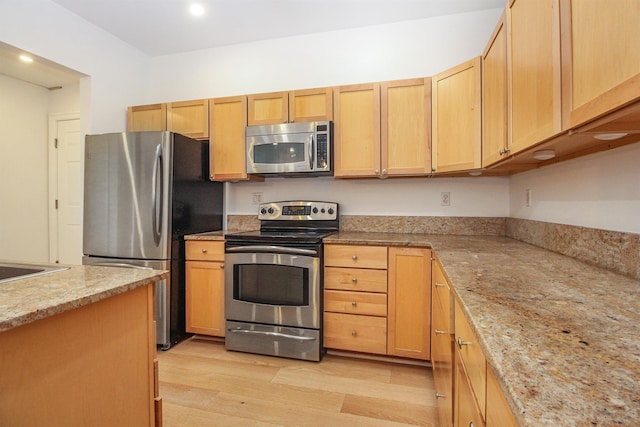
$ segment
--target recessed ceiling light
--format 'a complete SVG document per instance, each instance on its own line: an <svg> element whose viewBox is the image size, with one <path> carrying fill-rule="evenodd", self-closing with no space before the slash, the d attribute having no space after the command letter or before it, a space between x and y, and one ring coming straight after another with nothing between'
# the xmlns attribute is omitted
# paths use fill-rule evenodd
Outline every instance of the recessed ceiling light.
<svg viewBox="0 0 640 427"><path fill-rule="evenodd" d="M32 63L33 61L33 59L27 55L23 54L19 56L19 59L23 62L28 63Z"/></svg>
<svg viewBox="0 0 640 427"><path fill-rule="evenodd" d="M204 14L204 8L202 5L198 4L192 4L189 9L191 14L195 16L200 16Z"/></svg>
<svg viewBox="0 0 640 427"><path fill-rule="evenodd" d="M603 133L605 134L600 134L594 135L594 138L600 140L608 141L609 140L615 140L623 137L629 135L626 133Z"/></svg>
<svg viewBox="0 0 640 427"><path fill-rule="evenodd" d="M533 158L539 160L547 160L555 157L555 150L551 149L547 149L549 150L539 150L534 152L533 154Z"/></svg>

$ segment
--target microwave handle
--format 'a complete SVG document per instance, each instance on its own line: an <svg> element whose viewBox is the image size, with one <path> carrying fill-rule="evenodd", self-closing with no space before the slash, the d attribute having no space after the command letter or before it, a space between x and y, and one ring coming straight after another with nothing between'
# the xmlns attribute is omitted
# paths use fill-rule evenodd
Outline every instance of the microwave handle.
<svg viewBox="0 0 640 427"><path fill-rule="evenodd" d="M310 140L310 143L308 144L309 148L309 169L312 170L314 169L315 159L315 147L314 138L313 134L309 136Z"/></svg>

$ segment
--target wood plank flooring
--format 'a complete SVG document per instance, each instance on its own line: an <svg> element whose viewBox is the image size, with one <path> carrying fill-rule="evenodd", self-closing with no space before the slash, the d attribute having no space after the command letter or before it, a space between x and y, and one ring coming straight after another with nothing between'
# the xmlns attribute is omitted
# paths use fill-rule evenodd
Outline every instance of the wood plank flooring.
<svg viewBox="0 0 640 427"><path fill-rule="evenodd" d="M406 365L388 362L357 359L329 354L319 363L226 351L223 343L195 338L184 341L165 352L158 351L160 391L163 401L163 426L368 426L438 426L432 374L430 367Z"/></svg>

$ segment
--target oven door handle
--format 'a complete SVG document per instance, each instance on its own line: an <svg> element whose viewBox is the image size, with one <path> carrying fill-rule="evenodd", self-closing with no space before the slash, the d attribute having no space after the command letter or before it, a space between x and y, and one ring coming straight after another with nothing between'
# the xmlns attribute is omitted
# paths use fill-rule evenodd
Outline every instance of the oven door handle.
<svg viewBox="0 0 640 427"><path fill-rule="evenodd" d="M291 339L301 341L312 341L317 339L315 337L305 336L301 336L291 335L283 333L270 331L261 331L245 329L238 329L230 328L226 331L233 333L240 333L258 335L265 335Z"/></svg>
<svg viewBox="0 0 640 427"><path fill-rule="evenodd" d="M275 252L287 254L306 255L318 255L318 251L313 249L307 249L286 247L271 245L252 245L248 246L235 246L226 248L226 252L231 253L237 253L242 252L242 253L265 252Z"/></svg>

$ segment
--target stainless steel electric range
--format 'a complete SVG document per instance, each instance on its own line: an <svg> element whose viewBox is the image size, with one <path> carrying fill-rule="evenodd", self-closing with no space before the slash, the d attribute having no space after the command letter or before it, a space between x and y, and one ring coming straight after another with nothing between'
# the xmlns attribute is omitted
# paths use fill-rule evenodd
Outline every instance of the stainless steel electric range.
<svg viewBox="0 0 640 427"><path fill-rule="evenodd" d="M225 234L225 280L226 348L230 350L316 361L322 358L323 238L339 230L338 203L310 201L285 201L260 204L258 216L261 222L260 230Z"/></svg>

